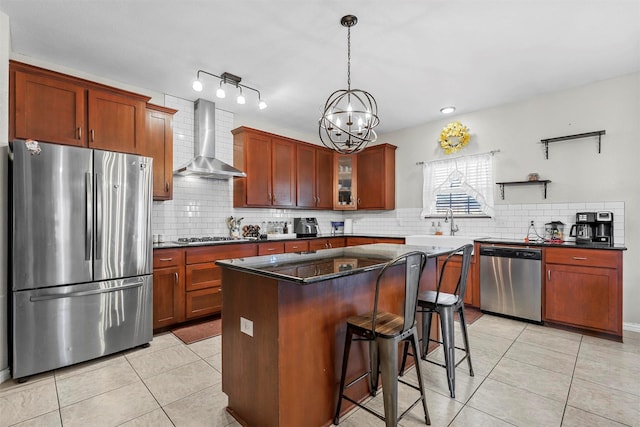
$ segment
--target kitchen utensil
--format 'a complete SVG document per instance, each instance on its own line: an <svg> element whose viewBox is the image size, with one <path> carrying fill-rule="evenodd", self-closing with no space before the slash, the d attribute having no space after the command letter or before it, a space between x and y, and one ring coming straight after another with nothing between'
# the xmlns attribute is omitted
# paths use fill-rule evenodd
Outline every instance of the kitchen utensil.
<svg viewBox="0 0 640 427"><path fill-rule="evenodd" d="M229 233L230 237L239 238L240 236L240 231L241 221L245 218L235 218L231 216L227 218L226 222L229 229Z"/></svg>

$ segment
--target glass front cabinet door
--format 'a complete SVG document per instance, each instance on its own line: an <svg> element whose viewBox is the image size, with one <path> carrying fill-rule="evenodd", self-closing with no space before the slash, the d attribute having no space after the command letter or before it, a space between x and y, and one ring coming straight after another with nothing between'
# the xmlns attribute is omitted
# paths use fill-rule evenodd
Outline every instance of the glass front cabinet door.
<svg viewBox="0 0 640 427"><path fill-rule="evenodd" d="M355 210L357 207L357 184L356 180L357 172L357 155L348 155L334 154L334 187L335 191L334 206L334 210Z"/></svg>

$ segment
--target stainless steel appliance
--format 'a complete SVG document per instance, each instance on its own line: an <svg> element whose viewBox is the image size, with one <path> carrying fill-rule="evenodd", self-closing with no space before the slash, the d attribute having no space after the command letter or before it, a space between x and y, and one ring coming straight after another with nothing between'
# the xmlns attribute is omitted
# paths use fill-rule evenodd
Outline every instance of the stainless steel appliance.
<svg viewBox="0 0 640 427"><path fill-rule="evenodd" d="M296 234L296 237L316 237L319 232L319 226L316 218L311 217L309 218L294 218L294 230Z"/></svg>
<svg viewBox="0 0 640 427"><path fill-rule="evenodd" d="M586 244L608 246L613 246L614 242L613 213L606 211L601 211L597 212L578 212L576 215L576 223L571 227L570 236L576 237L576 244Z"/></svg>
<svg viewBox="0 0 640 427"><path fill-rule="evenodd" d="M17 140L13 142L10 157L11 224L10 277L11 284L10 315L11 364L13 378L19 378L84 361L147 343L152 340L152 241L150 216L152 201L152 158L83 148Z"/></svg>
<svg viewBox="0 0 640 427"><path fill-rule="evenodd" d="M537 322L541 322L541 303L542 253L541 249L522 248L495 246L480 246L480 282L481 310Z"/></svg>

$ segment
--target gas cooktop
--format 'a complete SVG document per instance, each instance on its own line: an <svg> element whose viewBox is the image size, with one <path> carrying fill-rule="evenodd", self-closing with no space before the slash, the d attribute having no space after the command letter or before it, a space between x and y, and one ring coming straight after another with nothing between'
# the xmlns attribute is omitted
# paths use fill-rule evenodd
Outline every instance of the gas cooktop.
<svg viewBox="0 0 640 427"><path fill-rule="evenodd" d="M207 244L215 242L220 242L233 241L244 240L246 239L241 239L225 236L207 236L203 237L182 237L177 239L177 243L188 245L198 245Z"/></svg>

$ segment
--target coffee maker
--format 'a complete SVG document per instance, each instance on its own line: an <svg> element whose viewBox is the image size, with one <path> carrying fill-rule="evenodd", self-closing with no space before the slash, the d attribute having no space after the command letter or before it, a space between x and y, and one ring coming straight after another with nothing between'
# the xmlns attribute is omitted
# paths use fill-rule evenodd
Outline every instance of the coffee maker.
<svg viewBox="0 0 640 427"><path fill-rule="evenodd" d="M608 246L613 246L614 242L613 235L613 212L600 211L598 212L578 212L576 215L576 224L572 226L570 235L576 238L576 244L586 244Z"/></svg>

